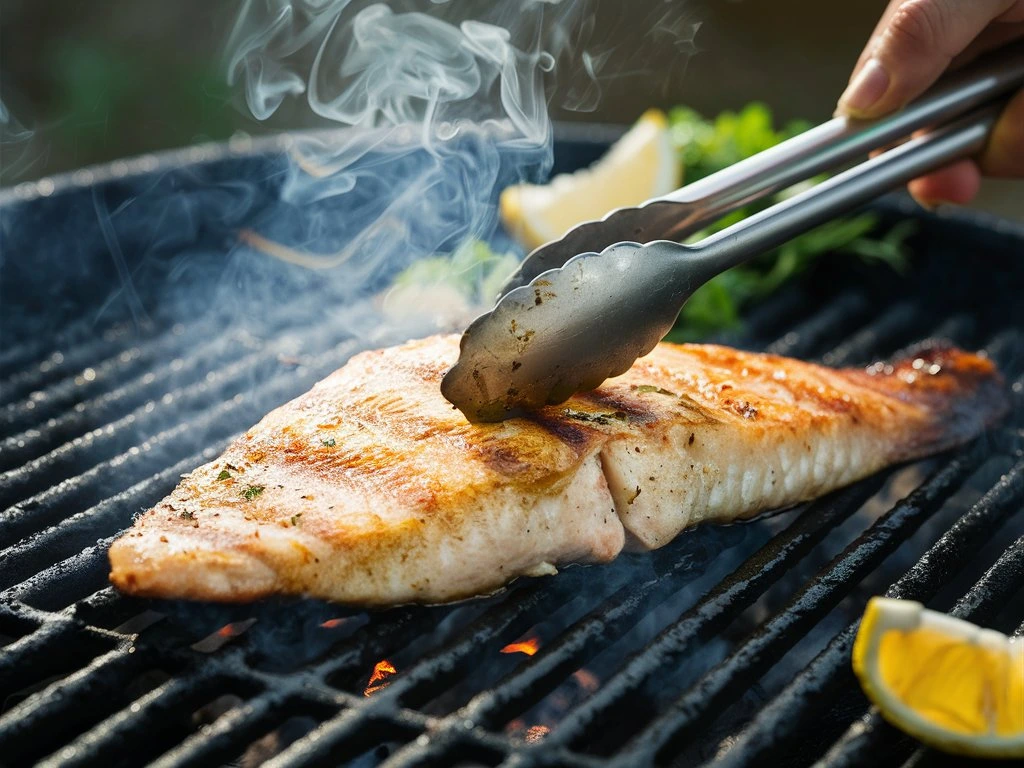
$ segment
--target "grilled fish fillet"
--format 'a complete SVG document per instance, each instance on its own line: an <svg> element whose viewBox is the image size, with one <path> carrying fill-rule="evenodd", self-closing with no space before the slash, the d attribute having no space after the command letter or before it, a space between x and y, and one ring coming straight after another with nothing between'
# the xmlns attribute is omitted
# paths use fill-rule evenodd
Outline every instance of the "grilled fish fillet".
<svg viewBox="0 0 1024 768"><path fill-rule="evenodd" d="M300 594L359 604L445 601L493 591L517 576L551 573L558 563L611 561L624 547L659 548L688 526L704 521L730 521L813 498L893 464L968 441L1006 409L1000 377L989 360L953 349L934 349L898 363L859 370L834 370L782 357L747 353L717 346L662 344L625 374L566 403L498 424L472 425L440 395L439 382L458 355L458 336L438 336L359 355L304 395L277 409L231 445L220 458L195 470L164 500L142 515L110 549L112 583L128 594L237 602L275 594Z"/></svg>

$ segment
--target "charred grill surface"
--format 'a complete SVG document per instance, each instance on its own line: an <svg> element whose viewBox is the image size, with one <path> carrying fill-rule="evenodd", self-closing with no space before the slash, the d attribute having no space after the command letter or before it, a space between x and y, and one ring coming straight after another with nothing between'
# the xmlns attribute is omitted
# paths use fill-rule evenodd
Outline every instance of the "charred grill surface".
<svg viewBox="0 0 1024 768"><path fill-rule="evenodd" d="M216 455L230 438L374 341L341 313L326 316L299 303L268 311L266 335L225 332L216 316L92 327L53 316L57 335L22 336L0 356L0 764L87 765L364 765L809 765L825 756L833 765L926 765L935 757L887 726L869 708L850 672L849 656L858 617L873 593L909 597L1012 633L1024 622L1020 585L1024 583L1024 461L1022 455L1024 231L963 215L934 219L893 203L879 208L884 219L920 217L914 273L903 278L837 261L753 311L742 328L717 341L840 365L859 365L937 337L989 352L1012 384L1013 412L1000 427L961 450L886 472L795 510L740 525L696 528L655 553L624 556L611 565L569 568L554 578L524 580L494 597L441 607L401 607L369 614L311 600L224 606L131 599L107 586L107 547L138 511L166 496L181 474ZM583 164L586 147L566 145L561 154Z"/></svg>

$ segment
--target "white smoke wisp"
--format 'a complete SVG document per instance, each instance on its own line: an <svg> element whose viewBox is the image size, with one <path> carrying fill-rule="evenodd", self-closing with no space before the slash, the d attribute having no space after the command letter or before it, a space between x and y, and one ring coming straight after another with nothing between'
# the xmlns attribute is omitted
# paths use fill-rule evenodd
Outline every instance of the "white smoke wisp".
<svg viewBox="0 0 1024 768"><path fill-rule="evenodd" d="M451 251L470 238L488 239L497 228L496 195L506 183L544 177L552 162L552 134L543 82L566 40L573 20L584 6L545 0L471 5L484 10L479 18L464 18L467 3L367 3L356 0L247 0L227 44L229 80L242 88L249 111L262 121L281 111L304 108L338 128L297 136L290 152L294 161L282 190L283 200L301 210L302 223L285 234L265 231L248 232L242 237L259 251L302 266L338 275L348 292L380 287L381 279L428 255Z"/></svg>
<svg viewBox="0 0 1024 768"><path fill-rule="evenodd" d="M20 121L11 111L2 98L0 98L0 184L23 176L39 157L38 153L33 152L31 145L35 133Z"/></svg>
<svg viewBox="0 0 1024 768"><path fill-rule="evenodd" d="M583 19L570 40L565 41L560 63L568 63L557 92L550 95L558 107L568 112L592 113L606 100L607 93L638 88L651 94L651 98L670 102L680 101L684 92L683 81L690 58L697 53L696 36L701 27L699 3L682 0L664 0L664 2L606 3L601 5L602 23L597 26L595 14Z"/></svg>

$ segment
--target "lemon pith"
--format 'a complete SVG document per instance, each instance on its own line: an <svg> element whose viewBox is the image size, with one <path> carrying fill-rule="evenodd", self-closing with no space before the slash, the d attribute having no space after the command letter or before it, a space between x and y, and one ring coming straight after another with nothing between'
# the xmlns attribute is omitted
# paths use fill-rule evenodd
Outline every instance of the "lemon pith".
<svg viewBox="0 0 1024 768"><path fill-rule="evenodd" d="M887 720L927 744L951 752L981 757L1024 757L1024 646L1003 635L925 608L918 603L874 597L867 607L853 650L853 667L867 695Z"/></svg>

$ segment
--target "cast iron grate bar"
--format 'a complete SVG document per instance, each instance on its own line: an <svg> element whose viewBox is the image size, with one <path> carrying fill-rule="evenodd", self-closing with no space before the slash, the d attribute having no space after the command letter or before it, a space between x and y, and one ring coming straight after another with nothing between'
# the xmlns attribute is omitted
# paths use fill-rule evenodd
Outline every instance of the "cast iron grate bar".
<svg viewBox="0 0 1024 768"><path fill-rule="evenodd" d="M10 361L3 366L0 384L0 403L6 404L55 382L129 350L125 342L160 345L158 341L148 335L143 328L140 334L135 328L122 324L111 329L97 338L92 333L83 339L81 334L69 334L61 342L57 350L53 349L52 341L48 340L36 348L28 344L17 346L4 353ZM182 333L184 326L178 324L165 332L177 335ZM136 339L137 332L141 338Z"/></svg>
<svg viewBox="0 0 1024 768"><path fill-rule="evenodd" d="M198 382L161 398L161 409L142 407L67 443L19 467L0 473L0 506L10 505L44 489L56 478L64 478L76 474L135 446L141 431L164 420L163 409L180 408L195 415L166 431L191 437L193 444L205 445L224 435L247 427L238 421L259 418L259 414L275 404L294 396L339 365L353 353L355 344L348 342L332 348L314 348L318 353L312 362L293 371L274 370L273 360L265 361L266 369L244 367L241 372L228 371L227 379L235 372L244 380L252 373L253 390L243 396L237 385L224 391L216 386L221 377L215 374L212 379Z"/></svg>
<svg viewBox="0 0 1024 768"><path fill-rule="evenodd" d="M345 336L343 329L319 317L312 329L298 335L285 328L271 340L261 340L242 330L217 335L211 340L202 340L180 357L159 365L146 366L131 378L91 368L87 379L81 374L33 395L29 400L9 405L4 409L0 423L11 436L0 442L0 468L5 469L40 455L60 442L124 418L135 409L136 421L160 419L160 410L195 411L239 392L251 391L266 376L288 368L279 361L284 359L301 360L323 353ZM84 389L112 379L103 392L86 400ZM123 352L113 359L118 363L126 356ZM45 421L46 429L36 428Z"/></svg>
<svg viewBox="0 0 1024 768"><path fill-rule="evenodd" d="M153 768L196 765L221 765L230 764L240 751L239 745L253 743L274 725L301 708L301 701L271 692L250 700L227 712L202 731L193 735L152 763Z"/></svg>
<svg viewBox="0 0 1024 768"><path fill-rule="evenodd" d="M6 547L0 554L6 564L18 549L30 548L34 540L47 534L62 536L67 535L60 529L67 527L74 529L77 521L88 527L94 524L93 533L101 529L101 521L109 518L126 523L131 514L142 506L156 494L169 491L184 472L190 471L200 464L213 459L226 446L226 441L217 441L199 453L182 460L148 477L125 490L109 495L96 505L79 513L70 513L73 508L73 493L45 493L28 502L9 508L0 519L0 547ZM0 591L9 585L8 580L12 573L0 574ZM114 462L104 462L96 468L95 475L111 466L120 466ZM79 487L87 476L79 476L76 480Z"/></svg>
<svg viewBox="0 0 1024 768"><path fill-rule="evenodd" d="M841 336L843 331L849 327L851 322L867 318L871 304L862 292L851 291L843 294L819 312L804 320L785 332L783 336L767 346L764 351L768 353L799 358L809 356L832 340Z"/></svg>
<svg viewBox="0 0 1024 768"><path fill-rule="evenodd" d="M439 691L465 671L465 666L494 651L491 641L508 634L519 635L534 623L537 615L544 615L554 610L579 589L586 574L578 570L563 573L565 583L556 588L544 589L539 587L530 591L528 599L519 598L502 604L465 629L457 640L426 656L384 688L370 697L363 706L344 712L337 718L317 731L315 742L310 745L310 755L320 755L325 759L339 750L351 750L351 744L358 744L361 733L370 721L386 719L387 713L397 706L417 706L427 697ZM335 675L335 663L332 659L319 668L325 678Z"/></svg>
<svg viewBox="0 0 1024 768"><path fill-rule="evenodd" d="M20 419L18 413L25 402L33 402L39 413L49 417L52 409L81 399L82 393L100 393L111 383L121 383L126 378L168 359L174 359L186 354L192 358L216 362L220 353L228 361L234 349L245 350L261 344L261 339L245 328L235 326L238 318L226 313L215 312L187 324L177 323L155 336L150 329L121 326L97 339L92 339L76 344L65 342L67 352L53 352L36 365L20 369L0 380L0 426L10 426L6 419ZM275 338L290 330L316 328L323 324L324 312L303 302L270 307L258 331ZM342 297L329 293L323 299L330 305L343 305ZM321 288L331 292L331 284L325 283Z"/></svg>
<svg viewBox="0 0 1024 768"><path fill-rule="evenodd" d="M169 724L177 724L199 707L220 695L233 681L214 672L190 677L176 678L140 697L130 707L105 720L102 728L93 729L38 764L42 766L88 766L109 760L118 762L133 753L139 758L151 751L152 740L167 732Z"/></svg>
<svg viewBox="0 0 1024 768"><path fill-rule="evenodd" d="M194 411L197 404L188 402L190 394L201 406L216 399L228 399L251 383L253 375L276 364L277 351L272 344L266 348L239 361L223 360L224 366L207 374L207 369L200 358L191 358L179 364L172 362L91 400L78 403L71 409L49 420L45 430L30 428L6 438L0 444L0 469L5 470L39 457L64 442L122 419L126 414L135 412L137 422L141 416L151 416L164 401L165 394L176 393L163 404ZM290 349L290 345L281 344L279 350Z"/></svg>
<svg viewBox="0 0 1024 768"><path fill-rule="evenodd" d="M53 740L41 741L38 734L42 729L57 743L69 741L100 719L113 714L106 702L116 701L118 695L153 661L144 653L128 653L122 648L117 648L96 658L77 672L46 688L47 696L40 701L28 699L10 709L0 727L0 741L5 747L5 753L27 762L41 758L52 748Z"/></svg>

